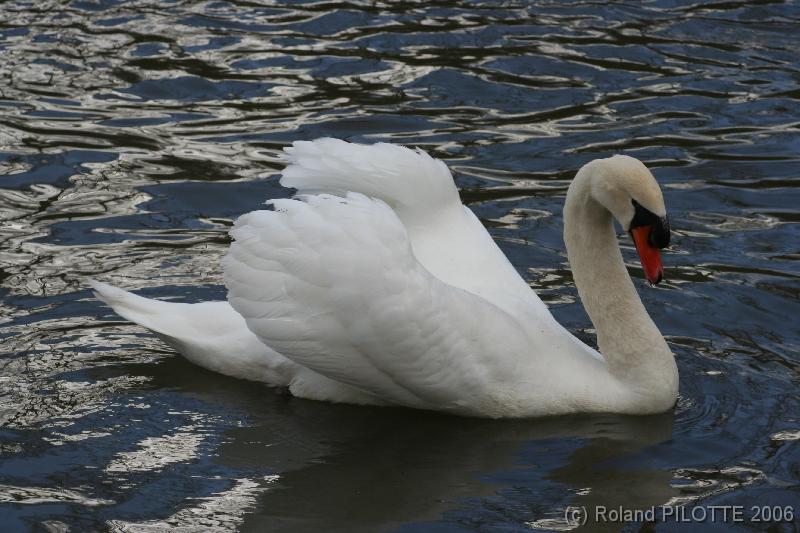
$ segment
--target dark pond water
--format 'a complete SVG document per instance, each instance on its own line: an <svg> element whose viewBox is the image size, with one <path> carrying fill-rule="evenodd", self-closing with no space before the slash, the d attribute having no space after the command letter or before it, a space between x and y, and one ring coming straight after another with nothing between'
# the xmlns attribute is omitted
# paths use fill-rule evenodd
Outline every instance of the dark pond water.
<svg viewBox="0 0 800 533"><path fill-rule="evenodd" d="M0 523L3 531L309 531L486 532L566 529L565 508L744 505L744 521L594 524L590 531L798 531L800 521L753 523L750 506L792 506L800 516L800 69L800 3L775 1L698 3L680 0L640 2L396 1L60 1L0 2ZM462 419L406 410L338 406L299 400L253 383L228 379L196 368L92 298L83 281L88 275L152 296L190 302L224 298L219 261L228 246L227 230L235 217L287 192L277 185L278 152L291 141L324 136L367 142L389 141L422 147L450 164L465 200L561 322L591 342L592 332L573 285L561 238L563 196L576 169L590 159L624 152L646 161L662 184L675 231L673 249L665 256L667 284L647 289L627 238L621 242L645 304L675 350L681 374L681 397L675 411L652 417L587 416L509 422Z"/></svg>

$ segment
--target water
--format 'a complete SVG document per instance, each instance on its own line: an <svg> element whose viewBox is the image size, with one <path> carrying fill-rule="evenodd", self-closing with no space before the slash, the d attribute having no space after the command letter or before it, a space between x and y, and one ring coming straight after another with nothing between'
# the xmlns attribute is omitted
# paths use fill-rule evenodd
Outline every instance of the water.
<svg viewBox="0 0 800 533"><path fill-rule="evenodd" d="M775 1L698 3L680 0L601 3L428 1L238 2L143 1L3 2L0 6L0 380L0 521L3 531L316 531L479 532L565 529L565 508L729 505L745 506L742 523L658 521L656 531L797 531L799 521L753 523L750 506L792 506L800 516L800 345L799 152L800 148L800 3ZM682 394L674 411L653 417L585 416L508 422L462 419L406 410L339 406L292 399L287 394L199 370L92 298L83 280L89 275L155 297L191 302L224 298L219 261L228 246L227 230L235 217L287 192L277 185L278 153L289 141L328 135L363 142L389 141L421 147L449 163L465 200L561 322L591 343L592 331L572 284L561 238L561 206L570 177L586 161L621 151L646 161L661 182L674 227L673 248L665 256L667 283L648 289L628 238L620 240L644 302L677 354ZM637 521L587 526L588 531L653 530L653 525Z"/></svg>

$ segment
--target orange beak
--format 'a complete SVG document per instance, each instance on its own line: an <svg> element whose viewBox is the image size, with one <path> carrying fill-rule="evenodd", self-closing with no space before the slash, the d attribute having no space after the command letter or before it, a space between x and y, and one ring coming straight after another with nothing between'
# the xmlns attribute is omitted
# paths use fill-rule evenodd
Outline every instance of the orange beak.
<svg viewBox="0 0 800 533"><path fill-rule="evenodd" d="M650 234L653 228L652 226L642 226L629 230L634 241L647 280L653 285L658 284L663 278L663 268L659 248L652 246L650 242Z"/></svg>

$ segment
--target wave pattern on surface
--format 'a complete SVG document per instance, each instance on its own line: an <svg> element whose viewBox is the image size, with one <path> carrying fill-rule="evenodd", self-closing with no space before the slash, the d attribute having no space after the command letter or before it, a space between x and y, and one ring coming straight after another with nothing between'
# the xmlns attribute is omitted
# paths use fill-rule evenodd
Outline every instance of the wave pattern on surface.
<svg viewBox="0 0 800 533"><path fill-rule="evenodd" d="M0 518L6 530L160 530L203 528L303 531L336 522L349 531L393 529L409 532L449 526L463 530L559 528L566 505L787 504L797 501L800 361L799 185L800 181L800 6L795 2L577 2L356 0L332 1L46 1L0 3ZM280 149L291 141L325 136L364 142L387 141L422 147L451 166L463 197L564 325L591 343L593 332L577 298L561 240L561 205L570 179L582 163L621 152L645 160L662 183L676 236L665 258L667 284L646 290L632 245L621 237L624 255L649 310L678 355L682 393L675 413L635 420L613 416L492 424L400 411L312 404L194 368L135 326L121 322L91 297L84 281L89 275L156 297L193 301L224 298L219 260L230 242L226 233L235 217L287 192L276 185Z"/></svg>

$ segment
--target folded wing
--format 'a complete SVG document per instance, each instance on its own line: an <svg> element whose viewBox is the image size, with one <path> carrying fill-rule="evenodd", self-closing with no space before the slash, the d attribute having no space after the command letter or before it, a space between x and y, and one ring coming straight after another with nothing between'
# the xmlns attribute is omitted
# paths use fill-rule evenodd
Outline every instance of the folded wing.
<svg viewBox="0 0 800 533"><path fill-rule="evenodd" d="M297 363L326 376L399 405L492 416L497 404L508 405L502 384L514 381L522 353L530 346L522 327L507 313L472 293L449 285L430 274L415 258L404 226L387 203L354 192L342 197L322 194L273 201L274 211L256 211L240 217L231 233L235 240L223 263L230 304L245 318L248 327L266 344Z"/></svg>

